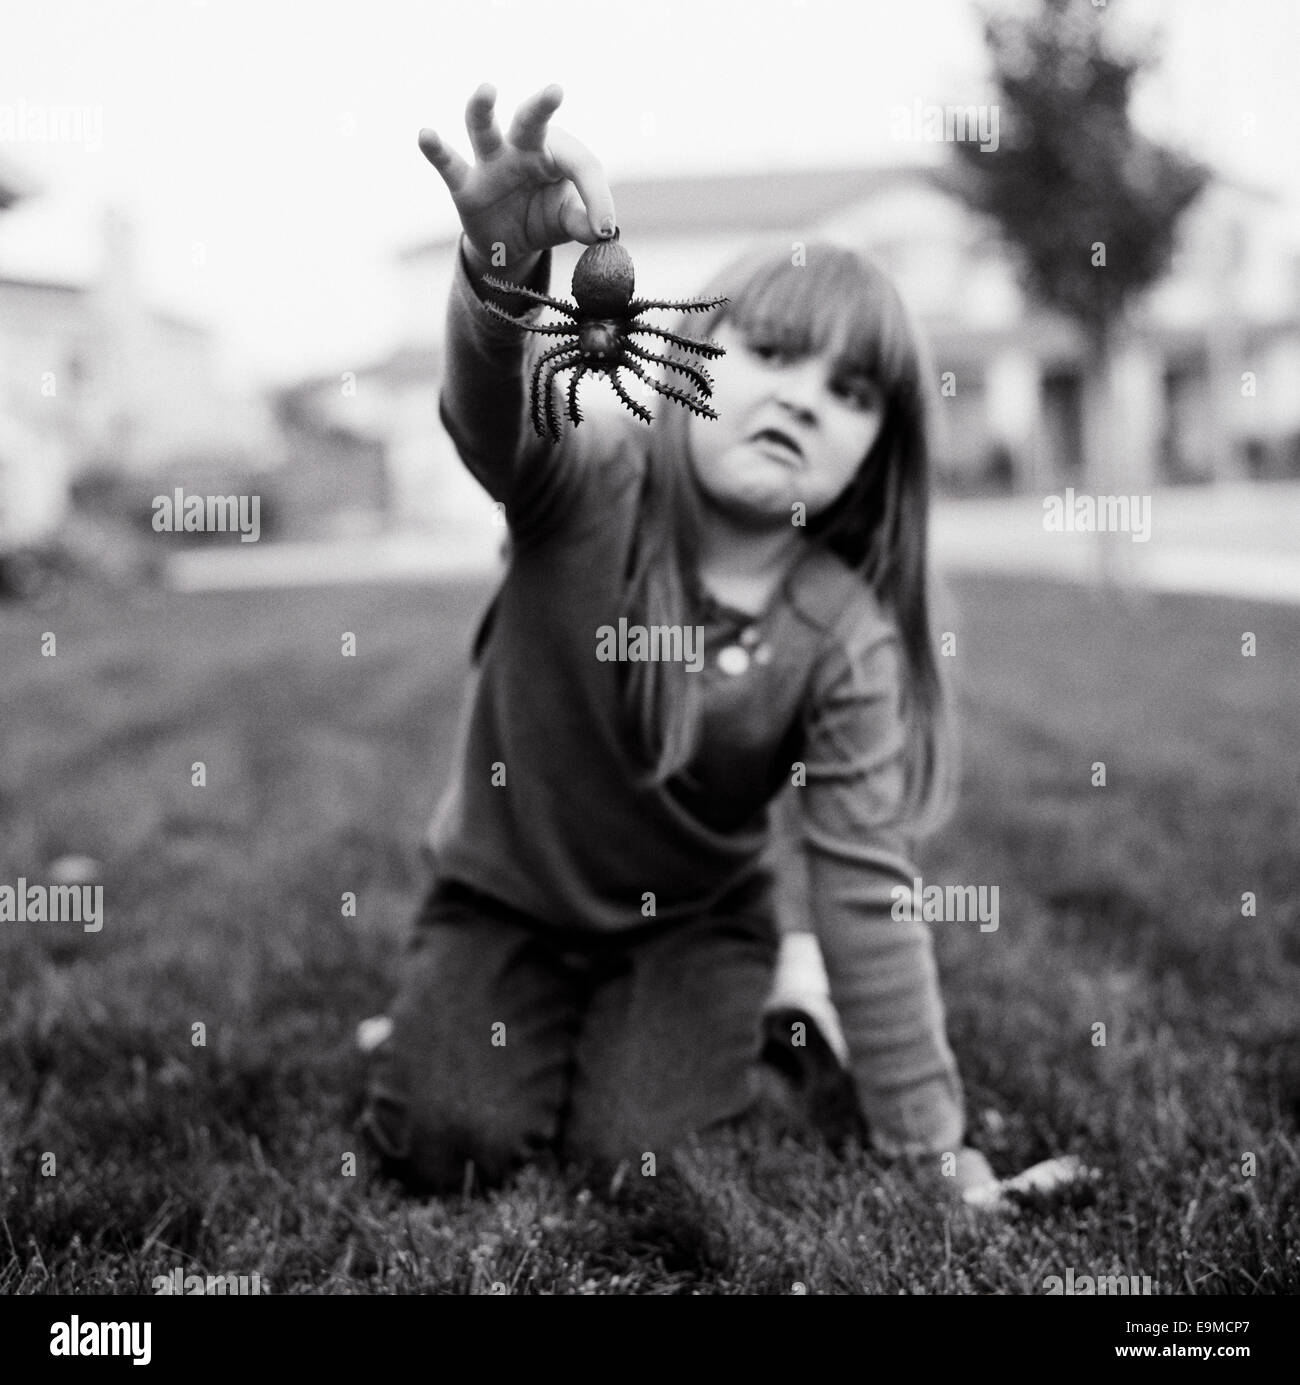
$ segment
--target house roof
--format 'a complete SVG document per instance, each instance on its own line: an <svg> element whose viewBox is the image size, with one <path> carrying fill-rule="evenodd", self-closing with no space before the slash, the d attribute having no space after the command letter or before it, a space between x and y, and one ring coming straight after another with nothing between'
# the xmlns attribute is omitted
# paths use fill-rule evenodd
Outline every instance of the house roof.
<svg viewBox="0 0 1300 1385"><path fill-rule="evenodd" d="M720 173L613 180L611 184L621 225L636 226L638 236L658 233L729 232L760 233L813 225L835 213L900 186L926 186L963 200L963 191L971 192L972 174L961 161L950 159L940 162L772 170L760 172ZM1212 182L1259 200L1280 201L1280 193L1211 167ZM459 232L450 231L399 251L402 262L455 245Z"/></svg>
<svg viewBox="0 0 1300 1385"><path fill-rule="evenodd" d="M436 377L441 365L441 352L437 346L427 343L405 344L357 369L357 376L399 384L408 381L425 381ZM272 388L269 392L275 399L286 401L291 405L309 405L313 397L322 390L337 391L339 380L337 372L317 372Z"/></svg>
<svg viewBox="0 0 1300 1385"><path fill-rule="evenodd" d="M920 183L956 194L963 171L953 164L912 164L836 167L616 180L611 183L620 224L635 225L638 234L742 231L756 233L813 224L850 205L897 186ZM458 233L451 232L403 250L398 258L407 261L454 244Z"/></svg>
<svg viewBox="0 0 1300 1385"><path fill-rule="evenodd" d="M196 337L211 337L213 333L211 326L205 322L164 309L147 309L149 315L158 326L186 333Z"/></svg>
<svg viewBox="0 0 1300 1385"><path fill-rule="evenodd" d="M0 293L10 289L26 293L32 292L90 300L94 292L93 286L77 283L44 279L29 279L17 276L0 275ZM187 333L196 337L212 337L212 329L208 324L170 311L146 306L144 310L155 326Z"/></svg>
<svg viewBox="0 0 1300 1385"><path fill-rule="evenodd" d="M763 231L814 223L849 205L894 186L918 182L940 184L950 175L945 167L910 165L849 167L634 180L612 185L620 219L636 225L638 232Z"/></svg>
<svg viewBox="0 0 1300 1385"><path fill-rule="evenodd" d="M24 290L50 292L61 294L81 295L87 292L84 285L40 279L31 279L15 276L0 275L0 289L13 288Z"/></svg>

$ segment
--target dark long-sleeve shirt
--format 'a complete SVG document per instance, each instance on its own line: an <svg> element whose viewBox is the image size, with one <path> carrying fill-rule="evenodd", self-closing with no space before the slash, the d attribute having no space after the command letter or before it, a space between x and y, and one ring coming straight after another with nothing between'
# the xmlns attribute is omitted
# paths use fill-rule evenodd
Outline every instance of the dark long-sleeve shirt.
<svg viewBox="0 0 1300 1385"><path fill-rule="evenodd" d="M471 681L452 778L430 829L428 843L436 869L554 925L609 932L646 925L645 894L654 895L654 918L667 920L700 910L751 879L771 861L768 801L791 781L798 833L778 855L806 868L806 887L784 897L807 900L846 1039L857 1092L876 1143L887 1153L957 1150L964 1130L961 1091L946 1034L927 925L892 917L893 886L911 887L915 875L905 840L890 822L902 791L901 658L897 633L867 586L831 554L811 541L763 617L755 621L716 605L705 620L703 683L703 736L687 777L644 788L625 738L618 664L596 657L600 627L618 628L649 430L630 419L594 416L553 444L535 438L528 415L529 368L539 342L482 310L463 258L458 258L448 317L441 417L468 469L505 508L512 539L511 561L496 602L493 629ZM718 656L749 620L762 653L741 672ZM529 286L545 289L550 268L547 254Z"/></svg>

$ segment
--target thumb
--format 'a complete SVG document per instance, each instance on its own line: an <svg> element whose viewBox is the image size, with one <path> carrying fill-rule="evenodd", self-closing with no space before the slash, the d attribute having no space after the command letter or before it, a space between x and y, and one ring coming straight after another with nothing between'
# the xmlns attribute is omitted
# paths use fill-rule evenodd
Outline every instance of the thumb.
<svg viewBox="0 0 1300 1385"><path fill-rule="evenodd" d="M576 191L574 195L582 224L581 229L566 218L565 230L575 239L587 244L612 236L615 226L615 209L612 195L601 163L589 149L564 131L552 128L548 141L548 151L557 170L566 176ZM569 198L566 194L564 206L567 215L569 208Z"/></svg>
<svg viewBox="0 0 1300 1385"><path fill-rule="evenodd" d="M597 233L592 224L592 219L578 191L571 184L567 189L559 207L558 218L565 238L587 245L591 245L608 238Z"/></svg>

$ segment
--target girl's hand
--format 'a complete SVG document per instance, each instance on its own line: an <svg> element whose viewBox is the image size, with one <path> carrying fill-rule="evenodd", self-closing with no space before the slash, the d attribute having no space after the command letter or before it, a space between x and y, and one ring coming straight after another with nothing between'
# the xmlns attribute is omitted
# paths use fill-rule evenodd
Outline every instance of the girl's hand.
<svg viewBox="0 0 1300 1385"><path fill-rule="evenodd" d="M969 1174L976 1180L961 1192L967 1206L983 1212L1014 1213L1020 1205L1046 1206L1084 1201L1090 1198L1100 1174L1076 1156L1057 1157L1043 1161L1010 1178L997 1180L981 1154L966 1148L958 1154L958 1176L960 1181L963 1156L972 1156L983 1164L991 1181L982 1181L982 1176L973 1164Z"/></svg>
<svg viewBox="0 0 1300 1385"><path fill-rule="evenodd" d="M494 118L495 89L485 82L472 94L466 109L466 126L476 162L472 167L430 128L420 130L419 147L443 178L454 202L468 241L484 269L513 281L525 278L542 250L574 240L588 245L613 235L615 224L613 199L601 164L585 146L561 130L548 128L548 121L563 99L562 89L553 83L521 103L505 139Z"/></svg>

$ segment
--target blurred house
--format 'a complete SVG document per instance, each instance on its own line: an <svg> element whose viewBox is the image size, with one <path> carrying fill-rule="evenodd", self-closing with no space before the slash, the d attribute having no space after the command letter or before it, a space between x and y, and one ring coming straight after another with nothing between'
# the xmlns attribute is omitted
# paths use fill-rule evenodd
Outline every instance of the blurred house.
<svg viewBox="0 0 1300 1385"><path fill-rule="evenodd" d="M452 533L490 519L490 504L476 484L465 479L438 418L438 381L442 356L434 327L428 325L386 356L359 369L300 380L276 393L273 405L286 442L287 462L276 478L287 515L297 511L327 525L326 509L336 511L332 527L355 530L390 525ZM430 315L439 319L446 306L445 293L438 308L430 301ZM433 299L428 285L421 285L421 298Z"/></svg>
<svg viewBox="0 0 1300 1385"><path fill-rule="evenodd" d="M42 536L58 523L67 508L69 464L66 424L58 405L45 409L40 376L24 378L19 363L23 356L20 336L13 324L31 319L34 303L60 299L53 286L22 284L0 278L0 550ZM0 217L34 190L19 171L4 163L0 167Z"/></svg>
<svg viewBox="0 0 1300 1385"><path fill-rule="evenodd" d="M895 278L930 342L938 433L936 455L939 478L948 489L1050 491L1080 478L1082 338L1071 322L1028 304L1017 285L1012 257L993 227L962 200L955 164L831 169L640 180L613 184L619 220L635 258L640 291L668 297L690 296L724 263L760 236L776 244L823 237L869 251ZM1136 314L1132 338L1115 362L1116 436L1125 442L1120 474L1135 490L1162 483L1300 471L1300 260L1279 202L1270 195L1218 179L1185 218L1175 267ZM408 362L430 361L429 373L389 374L385 427L389 454L398 459L402 496L425 518L452 527L485 522L490 504L458 463L437 418L436 354L458 238L451 234L414 247L400 256ZM551 290L564 295L580 246L557 250ZM620 408L609 391L595 384L583 393L583 409Z"/></svg>
<svg viewBox="0 0 1300 1385"><path fill-rule="evenodd" d="M142 491L157 488L147 474L200 459L228 458L240 448L241 422L218 382L215 337L206 327L147 305L141 290L134 234L128 221L112 210L103 216L96 265L76 279L0 274L0 535L6 543L38 537L52 529L66 512L71 484L88 472L109 472L140 479ZM0 170L0 208L8 208L35 191ZM0 253L5 246L6 220L25 214L0 209Z"/></svg>
<svg viewBox="0 0 1300 1385"><path fill-rule="evenodd" d="M275 417L282 436L284 461L273 479L277 505L283 517L282 531L288 536L363 533L385 526L398 508L388 452L386 415L408 392L398 386L408 375L427 376L435 364L431 352L419 352L417 362L404 352L359 371L302 380L277 392L273 399Z"/></svg>

